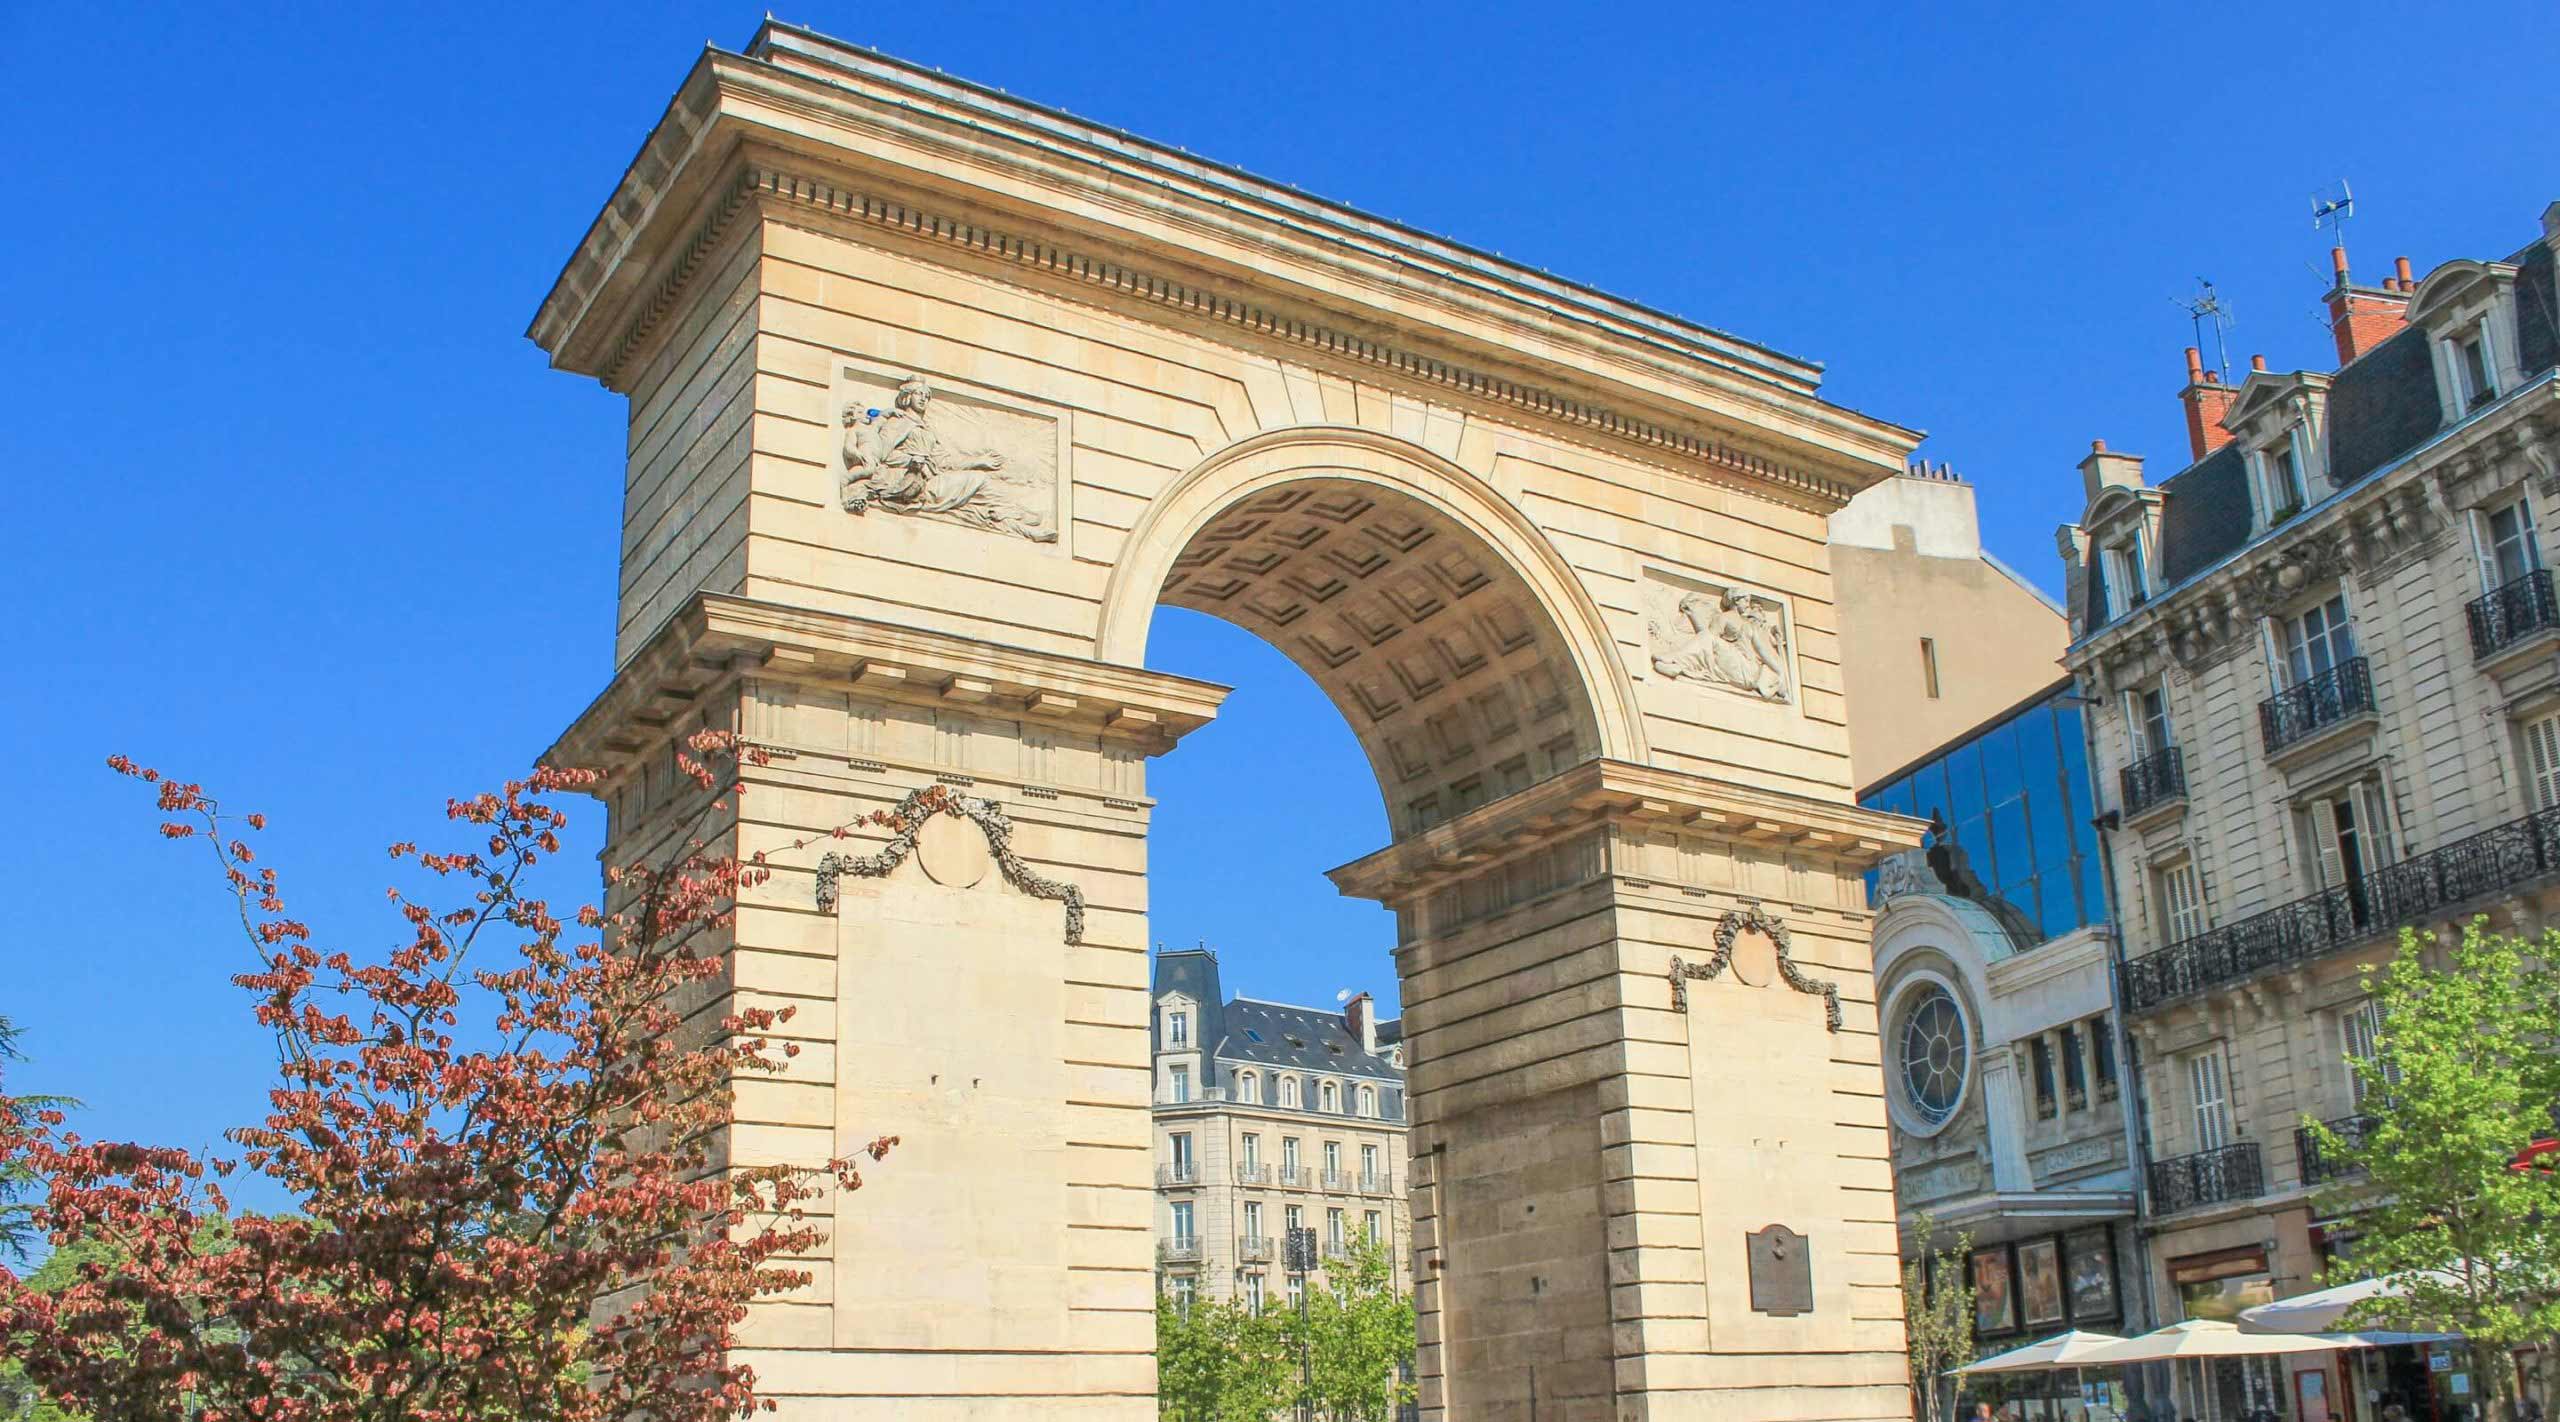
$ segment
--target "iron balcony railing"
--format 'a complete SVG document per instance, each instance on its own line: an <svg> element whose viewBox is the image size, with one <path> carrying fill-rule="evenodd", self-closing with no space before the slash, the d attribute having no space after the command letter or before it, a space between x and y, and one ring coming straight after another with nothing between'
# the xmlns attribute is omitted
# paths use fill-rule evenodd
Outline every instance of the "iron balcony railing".
<svg viewBox="0 0 2560 1422"><path fill-rule="evenodd" d="M1241 1262L1252 1263L1268 1262L1273 1256L1273 1240L1267 1236L1239 1236L1238 1255Z"/></svg>
<svg viewBox="0 0 2560 1422"><path fill-rule="evenodd" d="M1327 1238L1322 1247L1323 1257L1327 1259L1340 1259L1348 1257L1350 1250L1348 1240L1337 1238Z"/></svg>
<svg viewBox="0 0 2560 1422"><path fill-rule="evenodd" d="M2466 616L2475 659L2485 659L2541 631L2560 627L2560 597L2555 597L2552 573L2547 569L2535 569L2466 605Z"/></svg>
<svg viewBox="0 0 2560 1422"><path fill-rule="evenodd" d="M2368 659L2355 656L2262 702L2259 707L2265 751L2272 754L2299 742L2320 729L2375 710Z"/></svg>
<svg viewBox="0 0 2560 1422"><path fill-rule="evenodd" d="M1202 1257L1202 1246L1200 1238L1196 1235L1165 1238L1158 1241L1159 1260L1165 1263L1198 1263Z"/></svg>
<svg viewBox="0 0 2560 1422"><path fill-rule="evenodd" d="M2296 1129L2295 1138L2301 1183L2308 1186L2350 1178L2362 1173L2360 1168L2327 1152L2311 1128L2307 1125ZM2372 1124L2371 1117L2354 1115L2334 1119L2324 1123L2329 1131L2349 1146L2360 1145Z"/></svg>
<svg viewBox="0 0 2560 1422"><path fill-rule="evenodd" d="M1303 1167L1284 1165L1277 1172L1277 1182L1281 1187L1296 1188L1309 1188L1312 1183L1312 1172Z"/></svg>
<svg viewBox="0 0 2560 1422"><path fill-rule="evenodd" d="M2217 926L2125 964L2125 1000L2130 1011L2145 1012L2197 993L2247 980L2262 972L2299 963L2491 895L2508 891L2560 870L2560 807L2513 821L2366 874L2354 884L2336 886L2230 924Z"/></svg>
<svg viewBox="0 0 2560 1422"><path fill-rule="evenodd" d="M2126 766L2119 772L2124 814L2137 815L2154 806L2184 798L2187 793L2181 750L2175 745L2164 747Z"/></svg>
<svg viewBox="0 0 2560 1422"><path fill-rule="evenodd" d="M1326 1170L1323 1174L1322 1188L1329 1192L1349 1192L1352 1188L1352 1177L1349 1173L1338 1170Z"/></svg>
<svg viewBox="0 0 2560 1422"><path fill-rule="evenodd" d="M1248 1185L1268 1185L1271 1180L1271 1166L1258 1162L1251 1162L1238 1166L1236 1173L1238 1183Z"/></svg>
<svg viewBox="0 0 2560 1422"><path fill-rule="evenodd" d="M1182 1161L1159 1165L1157 1172L1157 1183L1161 1186L1182 1186L1199 1184L1200 1173L1197 1161Z"/></svg>
<svg viewBox="0 0 2560 1422"><path fill-rule="evenodd" d="M1364 1194L1380 1195L1392 1193L1389 1176L1383 1173L1364 1172L1359 1178L1359 1191Z"/></svg>
<svg viewBox="0 0 2560 1422"><path fill-rule="evenodd" d="M2153 1162L2148 1175L2154 1213L2165 1214L2216 1203L2253 1198L2265 1192L2264 1178L2258 1145L2251 1141Z"/></svg>

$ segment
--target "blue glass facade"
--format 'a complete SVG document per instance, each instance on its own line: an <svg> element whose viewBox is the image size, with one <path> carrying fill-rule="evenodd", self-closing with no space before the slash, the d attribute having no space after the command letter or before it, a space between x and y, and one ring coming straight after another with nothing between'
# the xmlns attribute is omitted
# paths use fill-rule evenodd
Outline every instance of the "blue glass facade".
<svg viewBox="0 0 2560 1422"><path fill-rule="evenodd" d="M2018 911L2014 921L2035 926L2038 943L2109 919L2096 834L2081 706L2071 701L2069 687L2014 713L1869 793L1861 802L1866 807L1926 819L1941 816L1984 885Z"/></svg>

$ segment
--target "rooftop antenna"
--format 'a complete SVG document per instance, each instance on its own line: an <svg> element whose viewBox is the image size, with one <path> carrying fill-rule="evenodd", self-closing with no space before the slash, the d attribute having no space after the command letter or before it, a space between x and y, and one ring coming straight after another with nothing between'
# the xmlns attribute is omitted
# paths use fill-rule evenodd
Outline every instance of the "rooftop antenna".
<svg viewBox="0 0 2560 1422"><path fill-rule="evenodd" d="M2312 194L2312 212L2315 229L2326 228L2332 231L2332 247L2345 247L2344 230L2347 220L2354 215L2354 199L2348 181L2342 177L2336 185L2334 195L2326 190Z"/></svg>
<svg viewBox="0 0 2560 1422"><path fill-rule="evenodd" d="M2204 346L2203 329L2207 321L2211 321L2214 332L2214 346L2218 371L2227 380L2230 371L2227 348L2227 332L2235 323L2236 318L2231 308L2218 294L2210 280L2198 277L2198 295L2186 299L2172 298L2173 302L2188 312L2195 335L2195 343L2200 350Z"/></svg>

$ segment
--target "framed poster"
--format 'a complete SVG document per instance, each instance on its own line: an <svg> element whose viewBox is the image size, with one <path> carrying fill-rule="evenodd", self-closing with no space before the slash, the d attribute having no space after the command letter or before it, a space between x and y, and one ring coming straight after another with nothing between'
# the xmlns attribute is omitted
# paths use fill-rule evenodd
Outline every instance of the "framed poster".
<svg viewBox="0 0 2560 1422"><path fill-rule="evenodd" d="M2108 1231L2101 1229L2072 1234L2063 1240L2064 1274L2069 1315L2076 1324L2118 1319L2121 1315L2116 1264Z"/></svg>
<svg viewBox="0 0 2560 1422"><path fill-rule="evenodd" d="M2327 1371L2296 1371L2294 1378L2297 1422L2334 1422L2334 1415L2330 1409Z"/></svg>
<svg viewBox="0 0 2560 1422"><path fill-rule="evenodd" d="M2049 1237L2017 1245L2018 1291L2022 1324L2031 1329L2062 1323L2065 1311L2059 1240Z"/></svg>
<svg viewBox="0 0 2560 1422"><path fill-rule="evenodd" d="M2017 1326L2010 1254L2005 1245L1974 1251L1970 1258L1970 1268L1975 1296L1975 1331L1978 1336L1989 1336L2014 1332Z"/></svg>

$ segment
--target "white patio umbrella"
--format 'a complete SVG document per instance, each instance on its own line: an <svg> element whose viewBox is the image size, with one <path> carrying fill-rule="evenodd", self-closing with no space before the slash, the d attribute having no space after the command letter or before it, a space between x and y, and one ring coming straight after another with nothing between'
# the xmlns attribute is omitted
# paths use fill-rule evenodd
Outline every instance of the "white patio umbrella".
<svg viewBox="0 0 2560 1422"><path fill-rule="evenodd" d="M2117 1336L2078 1330L2071 1330L2022 1347L2004 1352L1949 1371L1949 1375L2077 1368L2090 1352L2127 1341Z"/></svg>
<svg viewBox="0 0 2560 1422"><path fill-rule="evenodd" d="M2185 1358L2234 1357L2335 1351L2369 1346L2355 1335L2320 1337L2295 1334L2244 1333L2232 1323L2216 1320L2191 1320L2168 1326L2115 1345L2095 1349L2077 1360L2087 1366L2175 1360Z"/></svg>
<svg viewBox="0 0 2560 1422"><path fill-rule="evenodd" d="M2405 1290L2405 1282L2416 1275L2396 1274L2352 1282L2252 1307L2238 1314L2240 1328L2251 1333L2311 1334L2331 1330L2351 1306L2369 1299L2396 1296Z"/></svg>

